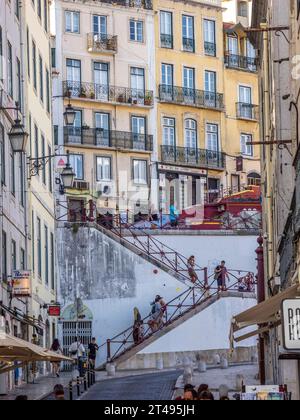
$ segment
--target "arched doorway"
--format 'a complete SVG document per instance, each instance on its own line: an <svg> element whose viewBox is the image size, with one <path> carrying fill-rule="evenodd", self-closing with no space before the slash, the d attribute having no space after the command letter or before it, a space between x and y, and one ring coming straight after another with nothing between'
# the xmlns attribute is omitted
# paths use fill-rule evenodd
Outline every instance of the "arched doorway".
<svg viewBox="0 0 300 420"><path fill-rule="evenodd" d="M252 172L247 175L248 186L260 186L261 184L261 175L256 172Z"/></svg>

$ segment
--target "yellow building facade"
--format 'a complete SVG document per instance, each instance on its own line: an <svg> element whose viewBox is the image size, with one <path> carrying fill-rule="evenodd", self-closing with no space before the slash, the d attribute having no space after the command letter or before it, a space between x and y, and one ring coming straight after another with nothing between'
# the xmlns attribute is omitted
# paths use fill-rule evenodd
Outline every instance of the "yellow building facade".
<svg viewBox="0 0 300 420"><path fill-rule="evenodd" d="M251 183L258 183L260 171L259 158L259 148L246 145L259 139L257 118L258 90L256 69L254 55L248 56L246 35L241 25L233 21L223 25L223 10L221 1L197 1L181 2L171 1L154 1L155 17L156 55L156 76L158 83L157 125L158 159L158 172L160 180L161 206L166 212L169 205L175 203L181 209L197 204L203 199L211 201L227 190L239 190Z"/></svg>

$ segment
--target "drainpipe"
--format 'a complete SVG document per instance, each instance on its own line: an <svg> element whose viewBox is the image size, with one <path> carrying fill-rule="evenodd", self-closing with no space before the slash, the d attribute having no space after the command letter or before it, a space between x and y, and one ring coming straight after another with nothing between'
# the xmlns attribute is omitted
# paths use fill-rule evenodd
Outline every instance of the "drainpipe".
<svg viewBox="0 0 300 420"><path fill-rule="evenodd" d="M265 285L264 262L264 252L263 245L264 241L262 237L260 236L257 241L259 245L256 250L257 258L257 295L258 303L261 303L265 301ZM265 385L266 381L265 360L265 344L264 339L261 334L259 337L259 369L261 385Z"/></svg>

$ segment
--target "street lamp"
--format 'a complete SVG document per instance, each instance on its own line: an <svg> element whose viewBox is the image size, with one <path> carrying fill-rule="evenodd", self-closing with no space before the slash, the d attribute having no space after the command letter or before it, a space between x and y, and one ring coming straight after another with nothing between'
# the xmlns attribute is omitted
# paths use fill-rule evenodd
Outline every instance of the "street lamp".
<svg viewBox="0 0 300 420"><path fill-rule="evenodd" d="M68 126L73 126L75 121L76 116L76 112L72 106L71 103L69 103L66 108L65 112L64 113L64 117L65 125Z"/></svg>
<svg viewBox="0 0 300 420"><path fill-rule="evenodd" d="M24 125L22 124L20 119L16 119L9 133L8 134L11 144L12 148L15 153L20 152L18 153L22 153L26 151L26 147L27 143L28 135L24 128Z"/></svg>
<svg viewBox="0 0 300 420"><path fill-rule="evenodd" d="M74 173L73 169L69 163L67 163L60 176L61 176L62 181L65 188L72 188L76 174Z"/></svg>

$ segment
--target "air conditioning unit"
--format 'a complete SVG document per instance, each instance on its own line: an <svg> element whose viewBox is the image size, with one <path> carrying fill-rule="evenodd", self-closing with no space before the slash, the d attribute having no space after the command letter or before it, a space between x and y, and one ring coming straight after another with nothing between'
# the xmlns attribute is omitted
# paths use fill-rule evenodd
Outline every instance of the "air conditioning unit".
<svg viewBox="0 0 300 420"><path fill-rule="evenodd" d="M113 193L112 186L110 184L106 184L102 183L98 188L98 194L99 198L107 198L112 197Z"/></svg>
<svg viewBox="0 0 300 420"><path fill-rule="evenodd" d="M82 190L89 190L90 188L89 182L83 181L74 181L73 188L73 189Z"/></svg>

